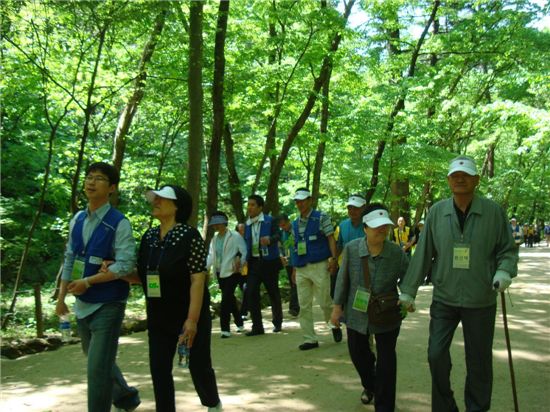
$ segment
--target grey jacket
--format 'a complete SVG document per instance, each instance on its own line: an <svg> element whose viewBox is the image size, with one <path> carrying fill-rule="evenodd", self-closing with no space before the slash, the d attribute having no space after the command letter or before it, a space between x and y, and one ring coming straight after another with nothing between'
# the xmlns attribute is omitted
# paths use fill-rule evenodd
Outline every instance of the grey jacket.
<svg viewBox="0 0 550 412"><path fill-rule="evenodd" d="M367 328L373 334L388 332L400 326L401 322L381 327L369 326L367 314L353 309L353 303L356 292L359 287L365 287L361 258L368 256L371 285L371 293L376 294L396 290L399 281L406 273L408 265L408 258L398 245L386 240L381 253L374 259L369 253L366 243L366 238L362 237L351 241L344 246L343 257L337 277L334 298L334 304L342 305L347 327L363 334L367 334Z"/></svg>
<svg viewBox="0 0 550 412"><path fill-rule="evenodd" d="M497 270L505 270L512 277L516 276L518 259L517 252L504 211L497 203L482 197L474 196L462 233L453 203L453 198L440 201L431 208L404 281L401 286L401 291L414 297L426 274L432 269L433 300L452 306L474 308L488 307L495 304L497 293L493 289L492 280ZM453 246L457 243L465 243L470 245L470 269L453 269Z"/></svg>

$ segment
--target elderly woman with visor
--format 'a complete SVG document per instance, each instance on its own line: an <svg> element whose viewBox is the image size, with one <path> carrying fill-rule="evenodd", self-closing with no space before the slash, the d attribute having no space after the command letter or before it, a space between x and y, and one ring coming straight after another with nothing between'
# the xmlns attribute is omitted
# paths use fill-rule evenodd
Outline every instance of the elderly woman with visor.
<svg viewBox="0 0 550 412"><path fill-rule="evenodd" d="M396 391L396 344L400 329L401 319L382 325L375 325L371 323L366 309L370 308L368 301L378 294L394 291L397 296L397 285L406 272L408 265L408 258L399 246L387 240L388 230L393 223L389 218L387 209L381 204L373 203L368 205L362 215L365 236L351 241L345 245L336 284L331 322L338 326L343 315L346 320L349 353L352 361L360 377L363 388L361 402L368 405L374 397L376 411L394 411ZM377 363L370 345L370 335L374 335L376 343ZM364 263L368 263L368 271L364 270Z"/></svg>

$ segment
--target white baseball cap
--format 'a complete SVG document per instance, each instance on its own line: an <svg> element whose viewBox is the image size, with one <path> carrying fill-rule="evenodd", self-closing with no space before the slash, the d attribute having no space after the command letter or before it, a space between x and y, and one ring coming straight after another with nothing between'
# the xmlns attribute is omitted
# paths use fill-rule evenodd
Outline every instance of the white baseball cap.
<svg viewBox="0 0 550 412"><path fill-rule="evenodd" d="M381 209L376 209L363 216L362 220L364 224L371 228L377 228L384 225L393 225L393 223L389 217L388 211Z"/></svg>
<svg viewBox="0 0 550 412"><path fill-rule="evenodd" d="M461 155L451 160L449 167L449 171L447 177L454 173L460 171L467 173L469 175L474 176L478 175L477 169L474 161L470 156Z"/></svg>
<svg viewBox="0 0 550 412"><path fill-rule="evenodd" d="M301 189L299 190L297 190L293 199L296 200L303 200L308 198L311 197L311 193L309 190Z"/></svg>
<svg viewBox="0 0 550 412"><path fill-rule="evenodd" d="M156 196L157 196L168 199L177 200L177 197L175 192L173 188L168 186L164 186L162 189L158 190L151 190L147 191L145 195L147 200L150 202L153 202Z"/></svg>
<svg viewBox="0 0 550 412"><path fill-rule="evenodd" d="M362 207L366 204L366 200L362 197L358 195L351 195L348 199L347 206Z"/></svg>

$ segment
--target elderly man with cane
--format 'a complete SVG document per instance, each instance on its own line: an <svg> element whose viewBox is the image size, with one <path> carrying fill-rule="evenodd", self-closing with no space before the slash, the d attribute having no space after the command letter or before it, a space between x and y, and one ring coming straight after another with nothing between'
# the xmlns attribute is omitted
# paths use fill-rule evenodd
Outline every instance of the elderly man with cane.
<svg viewBox="0 0 550 412"><path fill-rule="evenodd" d="M400 301L410 310L414 310L414 298L425 274L432 270L433 298L430 310L428 357L432 379L432 412L459 411L450 384L451 359L449 350L457 325L462 323L467 374L465 382L465 401L466 411L486 411L490 410L493 377L492 352L496 312L496 302L498 294L510 286L512 278L517 275L517 253L505 213L495 202L474 194L480 178L474 160L467 156L457 156L450 164L447 180L453 196L434 205L428 214L424 230L401 287Z"/></svg>

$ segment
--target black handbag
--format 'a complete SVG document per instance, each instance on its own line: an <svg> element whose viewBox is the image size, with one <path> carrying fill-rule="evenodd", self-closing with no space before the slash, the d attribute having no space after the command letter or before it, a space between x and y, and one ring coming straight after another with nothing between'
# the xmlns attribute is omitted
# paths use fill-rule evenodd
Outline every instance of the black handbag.
<svg viewBox="0 0 550 412"><path fill-rule="evenodd" d="M402 318L400 308L398 304L399 297L396 291L380 293L375 295L371 293L367 309L368 320L370 325L377 326L384 326L398 323ZM365 285L368 290L370 290L370 273L368 265L368 257L364 257L362 260L363 272L365 280Z"/></svg>

